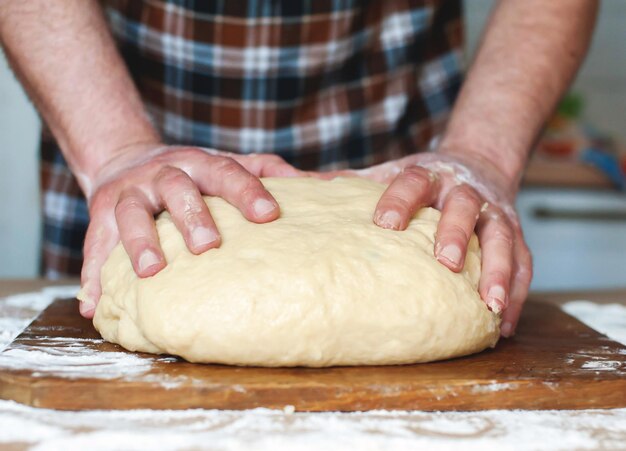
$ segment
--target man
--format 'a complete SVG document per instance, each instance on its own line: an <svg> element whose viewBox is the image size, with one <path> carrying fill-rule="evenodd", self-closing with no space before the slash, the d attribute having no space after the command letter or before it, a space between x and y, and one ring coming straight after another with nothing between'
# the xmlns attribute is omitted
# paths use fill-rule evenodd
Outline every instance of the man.
<svg viewBox="0 0 626 451"><path fill-rule="evenodd" d="M416 209L431 204L443 211L433 254L452 271L461 271L469 237L475 229L484 252L479 293L493 311L503 311L502 335L513 334L531 280L531 260L512 206L527 156L544 123L573 76L589 44L597 7L594 0L571 0L558 2L501 0L493 12L478 53L457 99L461 70L460 0L283 1L273 0L227 1L105 0L101 5L93 0L3 2L0 11L0 34L10 61L55 138L64 158L49 144L44 147L44 178L46 219L45 262L51 275L67 272L54 264L81 260L74 247L83 240L68 232L77 218L86 221L86 204L76 195L78 185L87 199L90 221L86 235L81 277L86 296L80 311L90 318L100 295L100 268L114 245L121 239L140 278L154 275L165 266L152 216L165 208L170 211L191 252L199 253L220 245L219 224L215 225L200 195L219 195L237 207L248 220L265 223L279 217L279 206L257 178L263 176L304 176L306 171L370 168L357 174L390 184L372 216L380 227L403 229ZM76 179L65 171L65 160Z"/></svg>

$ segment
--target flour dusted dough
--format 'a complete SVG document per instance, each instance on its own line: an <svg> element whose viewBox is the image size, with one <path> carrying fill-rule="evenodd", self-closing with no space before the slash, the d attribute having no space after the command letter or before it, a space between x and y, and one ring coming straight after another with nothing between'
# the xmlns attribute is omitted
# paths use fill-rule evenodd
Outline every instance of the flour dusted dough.
<svg viewBox="0 0 626 451"><path fill-rule="evenodd" d="M190 253L167 213L161 214L156 223L168 266L152 278L138 279L122 246L118 244L102 270L103 295L95 313L94 324L106 340L117 343L130 350L179 355L190 361L259 366L310 366L396 364L431 361L474 353L496 344L499 334L499 318L484 305L476 291L480 273L480 253L476 236L472 238L464 270L456 275L435 260L432 245L440 212L429 208L419 211L406 231L383 230L372 223L373 210L385 186L361 179L347 178L324 181L308 178L266 179L262 181L281 205L281 218L268 224L256 224L246 221L238 210L220 198L205 198L224 239L221 247L197 256Z"/></svg>

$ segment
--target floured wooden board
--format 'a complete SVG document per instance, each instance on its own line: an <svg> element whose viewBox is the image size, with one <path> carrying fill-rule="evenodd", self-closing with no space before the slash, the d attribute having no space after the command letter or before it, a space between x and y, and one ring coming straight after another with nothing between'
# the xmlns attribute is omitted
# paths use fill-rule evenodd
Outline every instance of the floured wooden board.
<svg viewBox="0 0 626 451"><path fill-rule="evenodd" d="M131 409L140 408L173 409L199 408L242 409L258 407L281 408L292 406L299 411L392 409L443 410L613 408L626 406L626 348L593 330L550 304L530 302L525 310L515 338L501 341L496 348L473 356L435 363L401 366L316 369L296 368L284 369L245 368L216 365L191 364L172 357L131 353L102 340L89 321L80 317L74 300L56 300L0 356L0 397L35 406L62 409Z"/></svg>

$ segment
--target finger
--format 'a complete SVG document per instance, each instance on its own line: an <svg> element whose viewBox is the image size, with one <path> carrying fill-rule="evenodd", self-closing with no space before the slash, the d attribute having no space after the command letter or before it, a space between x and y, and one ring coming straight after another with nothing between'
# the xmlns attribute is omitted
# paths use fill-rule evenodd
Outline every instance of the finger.
<svg viewBox="0 0 626 451"><path fill-rule="evenodd" d="M150 204L143 194L137 190L130 190L122 193L115 208L115 214L121 241L130 259L135 272L141 278L153 276L165 266L165 259L161 250Z"/></svg>
<svg viewBox="0 0 626 451"><path fill-rule="evenodd" d="M504 312L502 317L501 334L505 337L511 337L515 332L523 306L527 298L532 277L532 257L519 229L515 240L514 257L514 270L511 282L510 300L510 304Z"/></svg>
<svg viewBox="0 0 626 451"><path fill-rule="evenodd" d="M392 181L406 169L403 168L414 166L412 165L405 164L404 159L384 163L366 168L352 171L355 175L375 181L379 183L389 184Z"/></svg>
<svg viewBox="0 0 626 451"><path fill-rule="evenodd" d="M91 219L87 230L83 247L83 265L81 271L81 288L79 310L82 316L92 319L101 295L101 269L112 250L119 241L119 236L111 206L106 205L107 201L103 201L96 197L90 210Z"/></svg>
<svg viewBox="0 0 626 451"><path fill-rule="evenodd" d="M453 187L446 198L442 211L441 218L438 225L434 248L436 259L453 271L458 272L463 268L468 245L476 225L482 204L481 200L475 190L465 184Z"/></svg>
<svg viewBox="0 0 626 451"><path fill-rule="evenodd" d="M167 166L160 171L156 179L156 188L162 203L169 212L175 225L181 233L188 248L193 254L199 254L211 248L219 247L221 240L220 235L213 219L195 183L185 172L177 168Z"/></svg>
<svg viewBox="0 0 626 451"><path fill-rule="evenodd" d="M266 154L253 154L241 155L233 154L228 156L244 167L245 170L258 177L294 177L302 175L304 172L295 168L278 155Z"/></svg>
<svg viewBox="0 0 626 451"><path fill-rule="evenodd" d="M498 313L507 308L512 270L513 248L513 234L510 224L502 212L494 207L481 214L477 230L482 250L482 269L479 290L482 298L493 312Z"/></svg>
<svg viewBox="0 0 626 451"><path fill-rule="evenodd" d="M236 160L241 164L251 173L259 177L290 177L303 176L307 174L305 171L301 171L286 162L284 159L277 155L248 155L245 161Z"/></svg>
<svg viewBox="0 0 626 451"><path fill-rule="evenodd" d="M374 215L374 222L381 227L388 229L404 230L419 208L432 204L436 194L437 179L431 172L424 168L412 165L401 172L386 189L378 203Z"/></svg>
<svg viewBox="0 0 626 451"><path fill-rule="evenodd" d="M280 157L276 157L271 159L276 161L270 161L264 164L260 172L260 177L291 177L306 176L307 172L299 170L287 163Z"/></svg>
<svg viewBox="0 0 626 451"><path fill-rule="evenodd" d="M266 189L258 178L249 172L233 159L224 157L212 157L210 161L201 168L196 168L189 174L203 193L224 198L228 202L238 208L249 221L260 223L268 222L277 218L280 214L278 203Z"/></svg>

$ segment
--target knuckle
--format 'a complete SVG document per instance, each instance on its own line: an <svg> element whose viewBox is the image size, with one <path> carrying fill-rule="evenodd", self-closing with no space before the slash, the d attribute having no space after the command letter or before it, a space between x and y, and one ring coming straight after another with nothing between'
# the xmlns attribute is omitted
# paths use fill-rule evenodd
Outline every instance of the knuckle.
<svg viewBox="0 0 626 451"><path fill-rule="evenodd" d="M483 209L483 205L481 203L480 214L480 221L486 224L492 225L495 227L500 227L505 226L513 229L514 227L509 219L502 209L495 205L491 203L486 203L487 207L486 209Z"/></svg>
<svg viewBox="0 0 626 451"><path fill-rule="evenodd" d="M124 215L131 211L138 209L143 209L143 204L140 198L130 195L132 196L125 196L120 199L115 207L115 211L117 216Z"/></svg>
<svg viewBox="0 0 626 451"><path fill-rule="evenodd" d="M505 223L497 220L493 221L493 225L488 235L488 239L493 242L501 246L509 248L513 248L515 241L515 237L513 232L511 228Z"/></svg>
<svg viewBox="0 0 626 451"><path fill-rule="evenodd" d="M430 180L429 172L427 169L417 166L411 166L404 168L401 174L401 177L404 182L413 185L418 185L421 189L426 187L430 184Z"/></svg>
<svg viewBox="0 0 626 451"><path fill-rule="evenodd" d="M518 266L516 273L516 278L519 282L524 284L525 285L529 285L532 280L533 274L533 270L532 265L530 266Z"/></svg>
<svg viewBox="0 0 626 451"><path fill-rule="evenodd" d="M116 202L117 198L117 191L113 183L108 183L101 186L93 195L89 201L90 207L90 211L94 212L109 208Z"/></svg>
<svg viewBox="0 0 626 451"><path fill-rule="evenodd" d="M242 166L233 159L229 157L216 157L214 163L216 170L221 173L223 177L227 177L235 175L243 170Z"/></svg>
<svg viewBox="0 0 626 451"><path fill-rule="evenodd" d="M527 251L520 257L518 257L519 261L519 264L520 268L524 268L526 271L532 275L533 267L533 259L532 254L528 251Z"/></svg>
<svg viewBox="0 0 626 451"><path fill-rule="evenodd" d="M180 161L195 156L198 152L196 148L188 146L170 146L169 148L160 154L157 155L153 160L158 163L165 164L169 162Z"/></svg>
<svg viewBox="0 0 626 451"><path fill-rule="evenodd" d="M448 223L441 227L441 228L437 235L445 240L451 241L453 240L462 242L466 245L469 241L471 237L471 230L469 234L468 231L461 226L455 223Z"/></svg>
<svg viewBox="0 0 626 451"><path fill-rule="evenodd" d="M193 200L195 201L189 202L185 205L185 209L184 212L187 217L195 217L201 215L203 212L203 206L200 202Z"/></svg>
<svg viewBox="0 0 626 451"><path fill-rule="evenodd" d="M150 248L153 244L148 236L142 235L138 235L140 236L124 237L123 236L122 240L124 247L130 251L130 253L138 254L144 249ZM139 255L135 256L139 259Z"/></svg>
<svg viewBox="0 0 626 451"><path fill-rule="evenodd" d="M494 233L493 239L501 245L508 248L512 248L514 244L513 235L505 228L497 229Z"/></svg>
<svg viewBox="0 0 626 451"><path fill-rule="evenodd" d="M488 277L493 285L494 282L504 287L508 287L510 280L510 271L507 271L507 269L499 268L497 269L491 269L488 274Z"/></svg>
<svg viewBox="0 0 626 451"><path fill-rule="evenodd" d="M178 187L182 185L186 185L189 179L187 175L181 170L177 168L170 166L165 166L160 169L156 177L157 181L157 185L161 187L161 189L166 190L170 190L174 188Z"/></svg>
<svg viewBox="0 0 626 451"><path fill-rule="evenodd" d="M192 157L198 156L202 156L206 154L202 149L197 147L191 146L184 146L176 148L178 151L182 156L187 157L194 156Z"/></svg>
<svg viewBox="0 0 626 451"><path fill-rule="evenodd" d="M411 203L405 198L401 195L393 192L387 194L382 202L381 201L380 209L397 211L404 212L411 210Z"/></svg>
<svg viewBox="0 0 626 451"><path fill-rule="evenodd" d="M181 154L184 162L194 161L199 163L208 162L206 161L212 162L219 158L222 158L223 152L221 152L211 148L199 147L195 147L184 147Z"/></svg>
<svg viewBox="0 0 626 451"><path fill-rule="evenodd" d="M269 162L274 163L284 163L285 161L281 156L274 154L268 154L263 157Z"/></svg>
<svg viewBox="0 0 626 451"><path fill-rule="evenodd" d="M182 222L185 226L189 228L204 224L206 223L205 219L204 210L200 204L187 205L182 215Z"/></svg>
<svg viewBox="0 0 626 451"><path fill-rule="evenodd" d="M477 211L481 209L483 203L479 195L473 188L466 184L462 184L452 189L450 196L460 203L467 204L471 205Z"/></svg>
<svg viewBox="0 0 626 451"><path fill-rule="evenodd" d="M255 176L246 170L236 162L232 172L237 176L232 178L233 186L240 195L241 197L245 198L262 196L263 197L267 197L265 188L257 176Z"/></svg>
<svg viewBox="0 0 626 451"><path fill-rule="evenodd" d="M249 176L243 183L240 191L242 198L247 199L254 199L260 197L267 198L268 195L265 189L261 183L257 178L253 176Z"/></svg>

